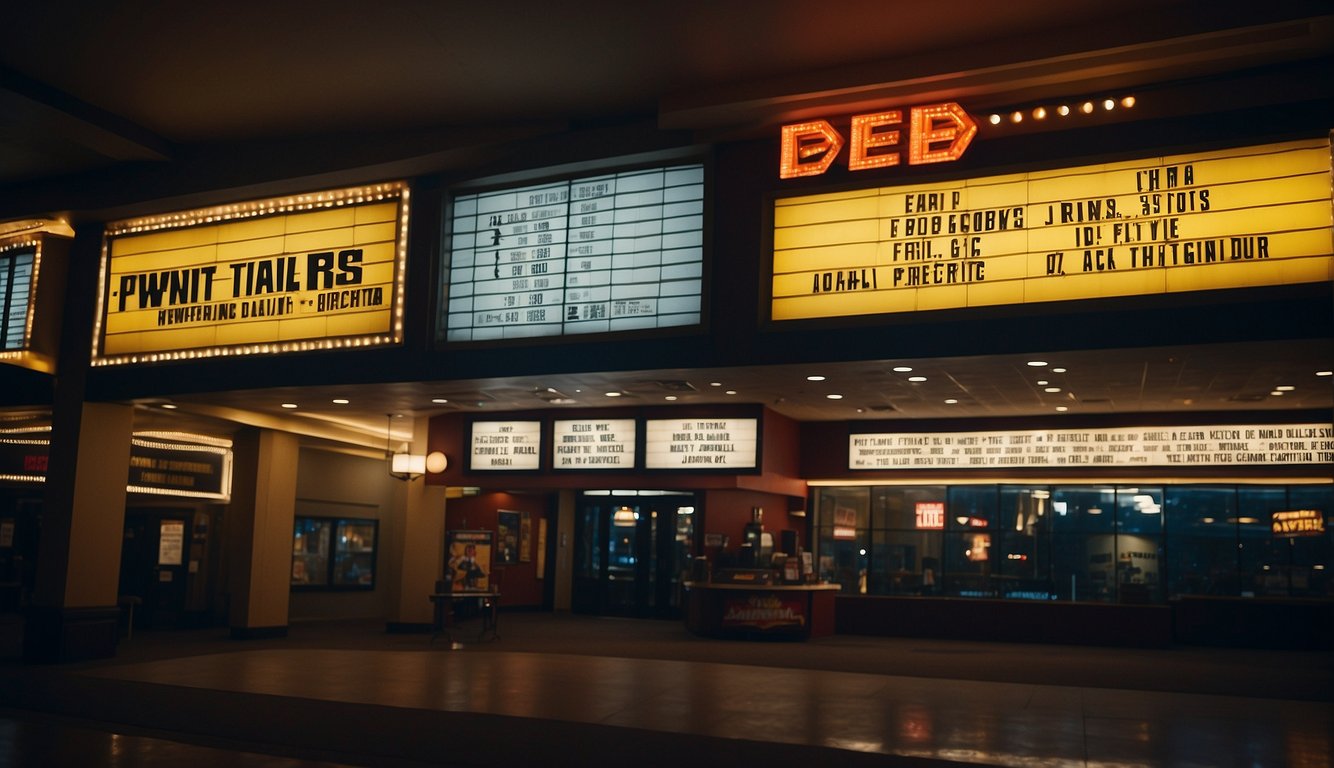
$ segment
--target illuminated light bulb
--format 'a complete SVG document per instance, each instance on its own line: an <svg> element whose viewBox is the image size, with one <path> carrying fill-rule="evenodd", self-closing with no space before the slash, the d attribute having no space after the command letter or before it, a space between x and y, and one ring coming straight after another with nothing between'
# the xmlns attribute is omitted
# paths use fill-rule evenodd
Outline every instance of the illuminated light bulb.
<svg viewBox="0 0 1334 768"><path fill-rule="evenodd" d="M959 400L952 398L950 398L943 401L947 404L957 404Z"/></svg>
<svg viewBox="0 0 1334 768"><path fill-rule="evenodd" d="M1068 411L1068 407L1064 406L1058 406L1054 409L1059 412L1064 412Z"/></svg>
<svg viewBox="0 0 1334 768"><path fill-rule="evenodd" d="M1125 96L1121 101L1121 105L1125 108L1131 108L1135 106L1136 100L1134 96Z"/></svg>
<svg viewBox="0 0 1334 768"><path fill-rule="evenodd" d="M1116 102L1110 98L1103 101L1103 105L1104 109L1108 111L1112 110L1116 107Z"/></svg>
<svg viewBox="0 0 1334 768"><path fill-rule="evenodd" d="M1011 116L1011 121L1016 124L1022 122L1023 118L1023 114L1018 111L1014 111Z"/></svg>
<svg viewBox="0 0 1334 768"><path fill-rule="evenodd" d="M1033 110L1033 118L1040 120L1045 119L1047 115L1047 110L1043 107L1039 107Z"/></svg>
<svg viewBox="0 0 1334 768"><path fill-rule="evenodd" d="M1092 102L1085 102L1081 105L1080 110L1085 114L1090 114L1094 111L1094 106Z"/></svg>
<svg viewBox="0 0 1334 768"><path fill-rule="evenodd" d="M909 382L916 382L918 383L927 381L927 377L923 376L912 376L907 378Z"/></svg>
<svg viewBox="0 0 1334 768"><path fill-rule="evenodd" d="M826 395L827 399L835 400L839 400L843 398L842 394L832 393Z"/></svg>
<svg viewBox="0 0 1334 768"><path fill-rule="evenodd" d="M993 113L989 116L988 120L990 124L994 125L998 125L1002 120L1001 115Z"/></svg>

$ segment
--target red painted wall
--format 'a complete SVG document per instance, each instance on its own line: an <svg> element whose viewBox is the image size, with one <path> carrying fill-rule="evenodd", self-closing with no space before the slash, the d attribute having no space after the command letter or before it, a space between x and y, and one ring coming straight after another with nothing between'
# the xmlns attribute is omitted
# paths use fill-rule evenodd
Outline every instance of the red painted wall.
<svg viewBox="0 0 1334 768"><path fill-rule="evenodd" d="M546 518L549 496L541 494L513 494L501 492L489 492L470 497L465 497L448 500L446 507L447 530L487 530L497 532L498 510L529 512L531 520L531 535L528 548L529 560L510 564L493 563L493 577L498 579L501 595L501 608L542 607L544 582L538 578L538 533L541 520Z"/></svg>

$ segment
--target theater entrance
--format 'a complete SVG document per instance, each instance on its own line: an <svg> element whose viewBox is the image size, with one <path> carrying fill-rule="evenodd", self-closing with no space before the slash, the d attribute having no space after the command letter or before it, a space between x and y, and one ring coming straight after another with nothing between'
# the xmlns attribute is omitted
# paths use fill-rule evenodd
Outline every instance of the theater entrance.
<svg viewBox="0 0 1334 768"><path fill-rule="evenodd" d="M691 493L656 491L596 491L579 494L576 504L574 568L572 611L585 614L635 617L680 618L680 582L690 566L697 498Z"/></svg>

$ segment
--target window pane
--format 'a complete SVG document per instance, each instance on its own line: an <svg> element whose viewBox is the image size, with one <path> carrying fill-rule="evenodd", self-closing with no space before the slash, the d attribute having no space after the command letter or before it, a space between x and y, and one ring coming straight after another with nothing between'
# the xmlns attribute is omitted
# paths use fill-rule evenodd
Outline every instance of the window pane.
<svg viewBox="0 0 1334 768"><path fill-rule="evenodd" d="M309 518L296 518L294 528L292 578L292 585L329 585L329 545L333 521Z"/></svg>
<svg viewBox="0 0 1334 768"><path fill-rule="evenodd" d="M1325 535L1321 536L1306 536L1290 539L1290 553L1294 576L1292 590L1293 596L1334 598L1334 582L1331 578L1331 568L1334 558L1334 486L1293 486L1289 495L1289 507L1293 510L1314 510L1324 518Z"/></svg>
<svg viewBox="0 0 1334 768"><path fill-rule="evenodd" d="M1288 552L1275 546L1270 527L1273 512L1286 510L1287 494L1284 487L1241 487L1238 493L1238 515L1236 519L1239 539L1239 567L1242 596L1285 596L1289 595L1288 572Z"/></svg>
<svg viewBox="0 0 1334 768"><path fill-rule="evenodd" d="M1161 487L1124 487L1117 490L1116 522L1118 533L1113 544L1116 567L1117 597L1120 601L1134 603L1162 601L1161 559L1162 553L1162 514L1163 492Z"/></svg>
<svg viewBox="0 0 1334 768"><path fill-rule="evenodd" d="M338 520L335 536L335 559L333 585L338 586L353 586L369 588L374 587L376 520Z"/></svg>
<svg viewBox="0 0 1334 768"><path fill-rule="evenodd" d="M949 490L943 557L945 570L943 588L946 595L972 598L997 596L990 580L992 569L992 537L997 528L997 489L995 485L954 487Z"/></svg>
<svg viewBox="0 0 1334 768"><path fill-rule="evenodd" d="M870 489L866 487L832 487L818 489L817 496L818 524L819 528L818 571L822 580L840 584L844 593L863 594L867 592L867 552L869 548Z"/></svg>
<svg viewBox="0 0 1334 768"><path fill-rule="evenodd" d="M1236 490L1232 487L1187 486L1166 489L1164 517L1167 533L1165 566L1170 581L1167 586L1169 595L1238 595L1240 591L1237 564Z"/></svg>

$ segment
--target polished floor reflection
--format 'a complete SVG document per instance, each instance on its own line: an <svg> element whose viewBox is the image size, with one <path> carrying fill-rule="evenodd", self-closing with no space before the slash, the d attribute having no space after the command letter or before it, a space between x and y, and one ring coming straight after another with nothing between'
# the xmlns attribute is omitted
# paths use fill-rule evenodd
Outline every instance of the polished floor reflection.
<svg viewBox="0 0 1334 768"><path fill-rule="evenodd" d="M196 655L135 659L133 652L112 663L23 672L25 705L172 733L278 747L338 763L365 765L620 765L716 764L756 757L765 765L846 765L1147 766L1328 766L1334 750L1334 708L1327 689L1329 665L1320 654L1294 654L1291 662L1308 665L1311 688L1291 672L1267 689L1257 682L1284 663L1282 653L1103 650L838 638L822 644L701 644L671 635L680 628L651 623L639 648L655 648L664 659L597 654L598 631L616 633L618 643L632 643L638 623L596 625L579 641L580 653L552 638L553 653L532 651L541 622L517 619L511 635L526 631L528 642L509 649L504 641L449 650L420 637L394 640L379 647L305 647L222 645ZM817 662L837 656L864 660L869 672L839 670ZM253 756L241 765L311 765ZM897 657L889 672L869 661L887 653ZM1013 679L997 679L995 664L1010 664ZM1162 691L1133 685L1156 676ZM15 742L0 724L0 750ZM153 762L105 762L114 765L167 765ZM1238 664L1251 657L1259 674ZM207 754L189 762L209 766Z"/></svg>

